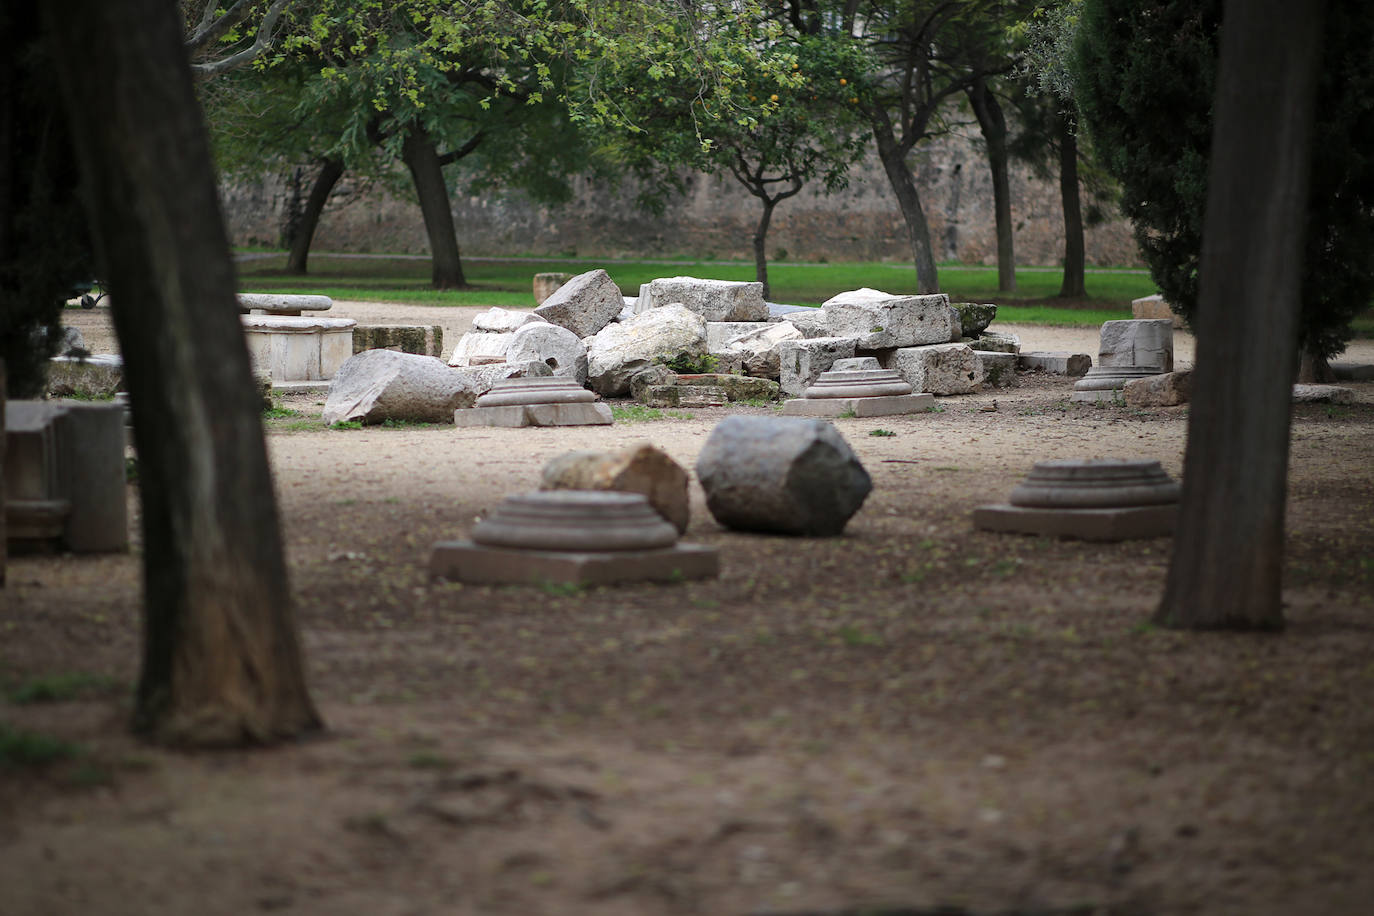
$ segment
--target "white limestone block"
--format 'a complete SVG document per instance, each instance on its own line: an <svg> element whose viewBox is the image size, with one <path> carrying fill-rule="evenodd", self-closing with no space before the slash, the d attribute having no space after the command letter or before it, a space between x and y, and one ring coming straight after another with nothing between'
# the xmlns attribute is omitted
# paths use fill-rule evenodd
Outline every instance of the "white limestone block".
<svg viewBox="0 0 1374 916"><path fill-rule="evenodd" d="M1161 373L1173 371L1173 321L1166 319L1132 319L1105 322L1101 327L1098 366L1105 368L1132 367L1153 369Z"/></svg>
<svg viewBox="0 0 1374 916"><path fill-rule="evenodd" d="M651 309L627 321L610 324L588 342L588 380L592 389L605 396L622 396L629 391L631 377L639 370L660 359L669 359L679 354L704 355L706 351L706 321L698 314L682 305L671 304Z"/></svg>
<svg viewBox="0 0 1374 916"><path fill-rule="evenodd" d="M671 303L677 303L700 315L707 321L767 321L769 317L768 306L762 295L762 283L750 281L724 281L680 276L680 277L654 279L647 287L648 309L658 308ZM641 301L645 294L641 290Z"/></svg>
<svg viewBox="0 0 1374 916"><path fill-rule="evenodd" d="M963 394L977 392L983 373L979 356L965 344L946 343L917 347L899 348L890 357L888 367L897 371L915 390L940 395Z"/></svg>
<svg viewBox="0 0 1374 916"><path fill-rule="evenodd" d="M825 305L827 327L831 336L855 338L860 349L873 350L949 342L952 329L952 320L948 297L943 294L910 296L854 301L830 301Z"/></svg>

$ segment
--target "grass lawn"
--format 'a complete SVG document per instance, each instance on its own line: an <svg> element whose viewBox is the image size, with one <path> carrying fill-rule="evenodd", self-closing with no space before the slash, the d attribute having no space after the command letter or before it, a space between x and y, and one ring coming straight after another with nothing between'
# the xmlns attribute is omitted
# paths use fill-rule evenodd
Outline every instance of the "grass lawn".
<svg viewBox="0 0 1374 916"><path fill-rule="evenodd" d="M311 292L342 299L385 301L424 305L532 307L531 278L537 272L580 272L603 266L627 295L636 295L640 285L658 277L684 275L727 280L753 280L753 264L739 262L665 261L618 261L587 259L465 260L464 267L470 289L439 291L429 288L429 261L423 258L311 256L309 276L290 276L283 273L284 255L271 254L239 263L241 289L258 292ZM1070 301L1055 299L1061 272L1052 268L1029 268L1018 271L1018 291L1010 295L996 292L996 268L947 264L940 268L941 287L956 301L997 302L1006 321L1093 327L1109 319L1130 318L1130 300L1156 291L1147 273L1129 270L1093 270L1088 277L1090 300ZM868 286L899 294L915 290L915 271L910 264L881 263L781 264L769 266L773 301L815 306L841 291Z"/></svg>

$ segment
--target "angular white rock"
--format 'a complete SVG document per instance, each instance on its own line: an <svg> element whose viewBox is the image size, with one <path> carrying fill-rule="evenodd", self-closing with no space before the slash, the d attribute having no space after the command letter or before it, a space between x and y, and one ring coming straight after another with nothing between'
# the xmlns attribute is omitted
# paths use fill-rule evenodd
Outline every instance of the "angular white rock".
<svg viewBox="0 0 1374 916"><path fill-rule="evenodd" d="M851 301L830 301L825 305L827 327L831 336L855 338L860 349L880 349L949 342L952 331L951 309L946 294Z"/></svg>
<svg viewBox="0 0 1374 916"><path fill-rule="evenodd" d="M749 281L727 281L681 277L654 279L647 288L648 309L655 309L671 303L677 303L700 315L707 321L768 321L769 309L763 297L761 283ZM644 290L641 289L641 303L645 298Z"/></svg>
<svg viewBox="0 0 1374 916"><path fill-rule="evenodd" d="M856 343L853 338L824 337L799 340L784 341L778 345L779 369L779 380L782 393L791 397L801 397L807 388L811 386L821 373L833 367L836 361L855 357Z"/></svg>
<svg viewBox="0 0 1374 916"><path fill-rule="evenodd" d="M895 370L917 391L941 395L963 394L976 392L983 377L983 371L980 358L971 348L964 344L947 343L941 344L897 349L888 360L888 368Z"/></svg>
<svg viewBox="0 0 1374 916"><path fill-rule="evenodd" d="M548 366L554 376L571 379L581 386L586 384L588 360L586 347L576 334L563 327L545 322L540 322L521 327L512 334L506 358L510 363L541 362Z"/></svg>
<svg viewBox="0 0 1374 916"><path fill-rule="evenodd" d="M780 372L778 345L784 341L804 339L802 333L787 320L775 323L770 323L733 338L726 346L726 352L740 355L745 374L759 378L777 379Z"/></svg>
<svg viewBox="0 0 1374 916"><path fill-rule="evenodd" d="M800 331L805 338L814 338L829 336L826 321L826 314L823 308L813 308L789 314L785 319Z"/></svg>
<svg viewBox="0 0 1374 916"><path fill-rule="evenodd" d="M588 342L588 380L592 389L605 396L622 396L629 391L631 376L660 358L668 359L680 354L698 356L706 353L706 321L698 314L681 305L672 304L651 309L627 321L609 325Z"/></svg>
<svg viewBox="0 0 1374 916"><path fill-rule="evenodd" d="M323 413L325 424L358 420L366 423L379 423L387 419L433 422L449 422L456 408L472 406L481 393L471 377L463 371L450 368L437 358L386 350L367 350L352 357L341 365L330 386Z"/></svg>
<svg viewBox="0 0 1374 916"><path fill-rule="evenodd" d="M597 269L573 277L555 291L535 310L535 314L552 323L566 328L581 338L596 334L613 321L625 307L623 294L604 269Z"/></svg>
<svg viewBox="0 0 1374 916"><path fill-rule="evenodd" d="M537 323L547 323L543 317L531 311L516 311L494 307L474 318L473 323L474 330L487 332L502 333L510 333L528 324Z"/></svg>
<svg viewBox="0 0 1374 916"><path fill-rule="evenodd" d="M460 367L486 365L505 362L507 352L514 335L510 332L471 331L463 335L457 342L448 362L449 366Z"/></svg>
<svg viewBox="0 0 1374 916"><path fill-rule="evenodd" d="M832 297L822 304L822 309L832 304L840 304L845 305L863 302L869 302L897 298L892 294L870 288L860 288L860 289L842 292Z"/></svg>

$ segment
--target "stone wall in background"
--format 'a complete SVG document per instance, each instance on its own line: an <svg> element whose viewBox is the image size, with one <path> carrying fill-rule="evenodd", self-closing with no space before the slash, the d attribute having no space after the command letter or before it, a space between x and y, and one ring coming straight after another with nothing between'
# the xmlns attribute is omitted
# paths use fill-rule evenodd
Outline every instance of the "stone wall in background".
<svg viewBox="0 0 1374 916"><path fill-rule="evenodd" d="M464 255L574 255L582 257L676 257L752 259L751 240L759 203L732 180L693 175L686 194L670 202L660 217L635 209L633 189L578 179L573 201L560 207L533 205L519 193L468 196L461 187L454 197L454 215ZM777 206L769 235L768 256L778 260L910 260L905 226L881 168L874 159L854 171L848 189L828 197L809 189ZM917 171L937 259L974 264L995 264L995 238L990 176L978 145L971 138L952 136L924 146L916 155ZM427 246L418 206L405 196L397 197L377 183L356 181L346 174L326 207L313 250L425 253ZM1063 240L1057 178L1037 178L1028 167L1017 166L1011 177L1017 262L1023 265L1060 264ZM223 195L233 243L276 245L289 189L285 175L226 187ZM1138 265L1141 261L1127 221L1118 216L1087 229L1087 257L1090 265Z"/></svg>

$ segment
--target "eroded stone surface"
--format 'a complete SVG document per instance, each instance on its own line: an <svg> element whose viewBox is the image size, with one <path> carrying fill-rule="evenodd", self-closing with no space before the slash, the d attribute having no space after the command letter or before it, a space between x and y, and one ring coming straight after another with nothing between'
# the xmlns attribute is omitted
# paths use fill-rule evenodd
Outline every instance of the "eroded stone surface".
<svg viewBox="0 0 1374 916"><path fill-rule="evenodd" d="M1015 354L1020 354L1020 341L1018 336L1011 333L991 331L983 331L971 345L978 352L995 352Z"/></svg>
<svg viewBox="0 0 1374 916"><path fill-rule="evenodd" d="M303 311L324 311L332 308L332 300L329 296L317 295L261 293L244 293L237 296L240 309L261 315L300 316Z"/></svg>
<svg viewBox="0 0 1374 916"><path fill-rule="evenodd" d="M784 416L803 416L837 418L843 417L866 418L914 414L928 412L934 404L934 396L927 393L901 395L861 397L853 398L791 399L784 402L782 412Z"/></svg>
<svg viewBox="0 0 1374 916"><path fill-rule="evenodd" d="M803 339L803 333L786 320L767 324L731 338L721 349L727 354L739 355L744 373L761 378L777 379L780 373L780 360L778 347L783 341Z"/></svg>
<svg viewBox="0 0 1374 916"><path fill-rule="evenodd" d="M653 309L676 303L700 315L704 320L714 322L738 322L767 321L769 317L768 306L762 296L762 283L750 281L724 281L680 276L654 279L647 286L648 308ZM645 290L641 287L641 300L645 295Z"/></svg>
<svg viewBox="0 0 1374 916"><path fill-rule="evenodd" d="M678 375L674 383L681 386L705 385L722 389L731 401L754 400L775 400L779 398L780 386L772 380L734 374L711 373Z"/></svg>
<svg viewBox="0 0 1374 916"><path fill-rule="evenodd" d="M1101 328L1098 366L1105 368L1147 368L1159 373L1173 371L1173 328L1171 320L1163 319L1105 321Z"/></svg>
<svg viewBox="0 0 1374 916"><path fill-rule="evenodd" d="M1171 372L1128 381L1123 387L1122 391L1126 405L1134 407L1150 407L1175 406L1188 403L1191 395L1192 381L1192 370Z"/></svg>
<svg viewBox="0 0 1374 916"><path fill-rule="evenodd" d="M824 337L799 340L783 341L778 348L780 373L779 380L781 390L786 396L799 397L825 371L831 368L837 360L851 358L855 355L856 343L853 338Z"/></svg>
<svg viewBox="0 0 1374 916"><path fill-rule="evenodd" d="M558 289L572 279L573 275L565 272L544 272L534 274L532 282L532 290L536 305L542 304Z"/></svg>
<svg viewBox="0 0 1374 916"><path fill-rule="evenodd" d="M676 407L693 408L723 406L729 402L729 396L725 389L719 386L670 384L651 386L645 391L642 401L649 407Z"/></svg>
<svg viewBox="0 0 1374 916"><path fill-rule="evenodd" d="M1348 404L1353 402L1354 394L1352 389L1334 385L1296 384L1293 387L1293 401L1301 403L1321 403Z"/></svg>
<svg viewBox="0 0 1374 916"><path fill-rule="evenodd" d="M544 318L532 311L509 310L497 307L493 307L473 318L473 330L495 333L511 333L526 325L534 323L547 323Z"/></svg>
<svg viewBox="0 0 1374 916"><path fill-rule="evenodd" d="M443 349L443 334L441 326L407 325L359 325L353 328L352 341L354 354L370 349L390 349L427 356L440 357Z"/></svg>
<svg viewBox="0 0 1374 916"><path fill-rule="evenodd" d="M719 523L732 529L810 536L832 536L841 534L850 517L858 511L872 487L871 480L851 448L832 424L821 420L787 417L729 416L714 428L697 459L696 473L706 495L708 508Z"/></svg>
<svg viewBox="0 0 1374 916"><path fill-rule="evenodd" d="M982 371L982 383L993 388L1018 387L1020 383L1017 371L1018 357L1016 353L994 352L974 351L978 357Z"/></svg>
<svg viewBox="0 0 1374 916"><path fill-rule="evenodd" d="M952 306L959 312L961 336L967 338L977 338L983 333L996 316L997 308L996 304L953 303Z"/></svg>
<svg viewBox="0 0 1374 916"><path fill-rule="evenodd" d="M1124 400L1124 388L1130 382L1161 374L1152 368L1136 367L1094 367L1089 369L1086 375L1075 383L1071 400L1075 402L1091 402L1111 400Z"/></svg>
<svg viewBox="0 0 1374 916"><path fill-rule="evenodd" d="M1017 365L1020 369L1074 377L1085 375L1092 366L1092 358L1087 354L1076 354L1060 351L1030 351L1019 353Z"/></svg>
<svg viewBox="0 0 1374 916"><path fill-rule="evenodd" d="M371 424L390 419L424 422L449 422L455 409L472 406L482 391L467 374L447 366L437 358L386 350L369 350L354 356L343 363L330 386L323 413L324 422L328 424L357 420Z"/></svg>
<svg viewBox="0 0 1374 916"><path fill-rule="evenodd" d="M506 359L510 362L538 361L547 364L555 377L566 378L581 386L586 384L588 369L587 347L571 330L550 323L539 322L523 325L512 334L506 353Z"/></svg>
<svg viewBox="0 0 1374 916"><path fill-rule="evenodd" d="M899 373L915 390L940 395L962 394L977 392L983 373L980 359L971 348L964 344L949 343L918 347L906 347L896 350L888 361L889 367Z"/></svg>
<svg viewBox="0 0 1374 916"><path fill-rule="evenodd" d="M535 309L534 313L545 320L570 330L580 339L597 334L617 317L624 307L623 294L604 269L597 269L573 277L549 295L547 299Z"/></svg>
<svg viewBox="0 0 1374 916"><path fill-rule="evenodd" d="M540 487L545 490L602 490L637 493L646 497L652 507L681 533L686 531L690 520L689 476L686 470L663 451L648 443L640 443L614 452L580 451L567 453L550 460L543 468Z"/></svg>
<svg viewBox="0 0 1374 916"><path fill-rule="evenodd" d="M1160 319L1169 320L1173 328L1180 329L1184 327L1184 322L1182 316L1175 314L1168 303L1160 293L1132 300L1132 315L1134 319Z"/></svg>
<svg viewBox="0 0 1374 916"><path fill-rule="evenodd" d="M459 367L488 365L506 362L506 356L514 334L509 332L470 331L459 338L448 361L449 366Z"/></svg>
<svg viewBox="0 0 1374 916"><path fill-rule="evenodd" d="M595 395L568 379L556 377L518 377L496 381L490 390L477 399L476 406L483 407L537 404L576 403L587 403L595 401Z"/></svg>
<svg viewBox="0 0 1374 916"><path fill-rule="evenodd" d="M914 346L950 342L951 328L948 297L942 293L936 295L891 297L887 299L829 300L825 306L827 327L831 336L854 338L859 349L877 349Z"/></svg>
<svg viewBox="0 0 1374 916"><path fill-rule="evenodd" d="M705 336L706 322L700 315L680 305L667 305L651 309L627 321L611 325L595 336L588 345L588 379L593 389L604 396L621 396L629 391L631 377L640 370L660 359L669 359L678 355L700 356L705 353Z"/></svg>

